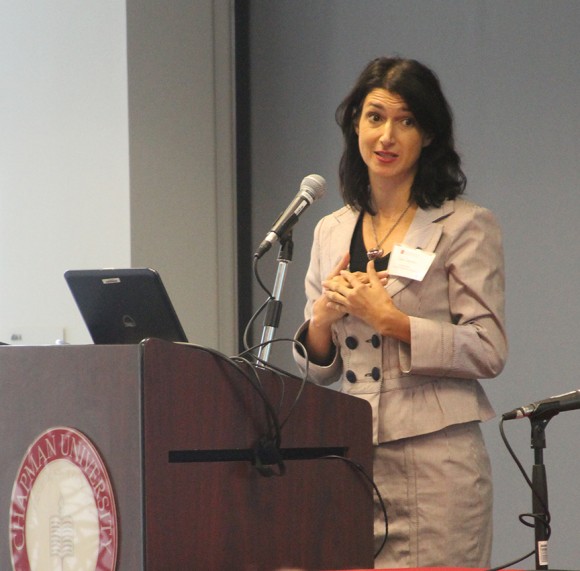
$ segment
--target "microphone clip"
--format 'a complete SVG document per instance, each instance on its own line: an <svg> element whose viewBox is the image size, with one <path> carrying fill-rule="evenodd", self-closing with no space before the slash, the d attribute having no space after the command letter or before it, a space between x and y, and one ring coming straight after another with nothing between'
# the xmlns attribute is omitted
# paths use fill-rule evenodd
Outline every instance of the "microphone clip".
<svg viewBox="0 0 580 571"><path fill-rule="evenodd" d="M284 464L281 452L276 443L273 439L267 436L262 436L258 441L254 449L254 460L253 464L260 474L265 477L282 476L285 474L286 468ZM273 468L277 465L277 471Z"/></svg>

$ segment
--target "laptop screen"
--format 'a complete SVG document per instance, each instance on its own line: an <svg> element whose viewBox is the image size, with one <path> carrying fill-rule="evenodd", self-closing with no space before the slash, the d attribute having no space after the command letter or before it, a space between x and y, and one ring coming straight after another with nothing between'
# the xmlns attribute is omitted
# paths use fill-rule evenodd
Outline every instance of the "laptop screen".
<svg viewBox="0 0 580 571"><path fill-rule="evenodd" d="M187 342L186 336L158 272L149 268L70 270L65 273L65 278L94 343L99 344L136 344L147 338L153 337L169 341Z"/></svg>

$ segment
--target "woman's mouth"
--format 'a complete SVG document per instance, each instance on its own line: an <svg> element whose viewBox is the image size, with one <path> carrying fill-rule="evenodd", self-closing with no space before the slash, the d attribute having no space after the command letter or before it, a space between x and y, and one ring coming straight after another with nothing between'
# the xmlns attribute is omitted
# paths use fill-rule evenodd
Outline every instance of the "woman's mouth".
<svg viewBox="0 0 580 571"><path fill-rule="evenodd" d="M375 154L380 161L383 162L390 163L397 159L398 158L398 154L388 151L375 151Z"/></svg>

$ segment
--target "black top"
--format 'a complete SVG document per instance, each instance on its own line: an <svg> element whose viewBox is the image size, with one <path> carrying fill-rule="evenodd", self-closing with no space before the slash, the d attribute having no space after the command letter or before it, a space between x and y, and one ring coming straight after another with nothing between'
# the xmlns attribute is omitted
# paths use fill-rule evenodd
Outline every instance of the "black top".
<svg viewBox="0 0 580 571"><path fill-rule="evenodd" d="M367 250L364 244L362 229L363 212L361 212L354 230L350 246L350 271L355 272L359 271L366 272L366 268L368 261ZM375 260L375 269L378 271L386 270L389 262L390 252L385 256Z"/></svg>

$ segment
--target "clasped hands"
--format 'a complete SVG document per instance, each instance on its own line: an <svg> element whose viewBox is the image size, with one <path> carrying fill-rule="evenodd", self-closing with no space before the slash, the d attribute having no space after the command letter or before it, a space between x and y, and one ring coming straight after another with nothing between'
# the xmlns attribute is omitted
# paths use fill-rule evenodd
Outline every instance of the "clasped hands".
<svg viewBox="0 0 580 571"><path fill-rule="evenodd" d="M313 308L313 320L319 325L323 323L329 325L344 315L349 314L357 317L371 325L376 326L378 316L392 305L392 300L384 288L389 274L385 271L376 272L373 260L368 263L366 272L351 272L347 270L350 257L348 252L322 283L323 292Z"/></svg>

